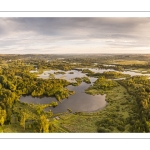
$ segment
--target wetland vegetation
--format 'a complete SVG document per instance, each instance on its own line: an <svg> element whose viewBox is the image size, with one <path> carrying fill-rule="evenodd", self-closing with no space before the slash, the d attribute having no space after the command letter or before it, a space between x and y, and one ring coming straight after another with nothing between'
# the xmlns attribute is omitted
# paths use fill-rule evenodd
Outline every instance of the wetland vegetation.
<svg viewBox="0 0 150 150"><path fill-rule="evenodd" d="M89 54L85 55L0 55L0 132L27 132L27 133L31 132L35 133L40 132L73 132L81 133L86 132L101 132L99 133L107 132L111 133L122 132L150 132L150 78L150 60L149 62L150 55L139 54L134 55L122 54L111 55L103 54Z"/></svg>

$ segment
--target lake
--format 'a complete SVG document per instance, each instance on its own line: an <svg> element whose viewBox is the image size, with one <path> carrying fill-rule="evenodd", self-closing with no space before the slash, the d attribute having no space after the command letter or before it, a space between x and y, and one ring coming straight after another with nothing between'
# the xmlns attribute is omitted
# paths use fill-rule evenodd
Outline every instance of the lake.
<svg viewBox="0 0 150 150"><path fill-rule="evenodd" d="M97 78L90 77L91 84L89 84L82 82L79 86L75 86L69 85L67 88L70 90L76 91L74 95L70 95L68 99L67 98L62 100L61 103L59 102L58 106L54 108L52 107L45 109L47 110L51 109L53 112L54 113L59 113L66 112L68 108L69 109L70 109L74 112L89 112L99 110L105 107L106 105L105 96L107 95L94 95L96 96L90 95L85 93L85 89L86 89L94 83ZM47 104L53 101L57 101L55 97L46 97L40 98L29 96L22 96L20 99L21 102L31 103L38 104ZM62 75L58 74L56 75L55 73L55 77L60 78L62 77L60 76L66 76L63 78L70 80L73 78L77 77L81 77L86 76L85 74L75 70L73 70L71 71L75 73L74 74L70 74L69 71ZM45 79L49 77L49 73L53 73L57 71L45 71L40 77L44 78Z"/></svg>
<svg viewBox="0 0 150 150"><path fill-rule="evenodd" d="M45 110L51 109L54 113L59 113L66 112L68 108L69 109L70 109L74 112L89 112L98 110L104 108L106 105L105 96L107 95L97 95L93 96L85 93L85 89L86 89L94 83L97 78L90 77L91 84L88 84L83 82L78 86L74 86L70 85L67 87L70 91L71 90L75 91L75 94L68 97L70 98L66 99L63 99L61 104L59 101L59 105L56 107L55 108L51 107ZM50 71L45 71L37 77L40 77L38 78L48 79L50 74L54 74L54 75L56 79L57 78L60 78L65 79L71 82L75 82L75 77L83 77L87 75L83 73L82 72L77 70L65 71L65 72L65 74L55 74L53 73L56 72L64 72L64 71L60 70L48 70ZM21 102L31 103L38 104L47 104L53 101L57 101L56 98L52 97L34 98L31 96L22 97L20 99ZM131 76L140 75L146 75L150 76L149 74L143 74L135 72L129 71L123 71L122 73L126 74L130 74ZM94 72L98 72L102 73L105 71L115 71L112 69L101 69L95 68L97 69L89 69ZM70 72L73 72L73 74L70 74Z"/></svg>

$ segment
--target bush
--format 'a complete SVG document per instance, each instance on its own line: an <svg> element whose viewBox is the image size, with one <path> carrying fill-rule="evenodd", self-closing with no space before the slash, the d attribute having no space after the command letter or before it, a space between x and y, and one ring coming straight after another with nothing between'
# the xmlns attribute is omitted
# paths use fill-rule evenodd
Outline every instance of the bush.
<svg viewBox="0 0 150 150"><path fill-rule="evenodd" d="M122 126L120 125L116 128L120 131L124 131L126 129Z"/></svg>
<svg viewBox="0 0 150 150"><path fill-rule="evenodd" d="M98 127L97 130L97 132L102 133L109 133L110 131L110 130L103 127Z"/></svg>

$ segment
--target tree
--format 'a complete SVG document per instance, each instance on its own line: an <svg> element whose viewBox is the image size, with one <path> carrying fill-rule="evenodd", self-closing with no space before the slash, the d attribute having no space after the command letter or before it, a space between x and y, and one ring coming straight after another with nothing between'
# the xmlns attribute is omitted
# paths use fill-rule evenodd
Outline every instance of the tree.
<svg viewBox="0 0 150 150"><path fill-rule="evenodd" d="M25 131L25 122L28 116L29 115L25 112L22 112L20 121L20 125L24 128Z"/></svg>
<svg viewBox="0 0 150 150"><path fill-rule="evenodd" d="M43 111L43 108L39 106L36 108L36 110L39 116Z"/></svg>
<svg viewBox="0 0 150 150"><path fill-rule="evenodd" d="M3 126L6 119L6 110L4 110L0 108L0 122L1 126Z"/></svg>
<svg viewBox="0 0 150 150"><path fill-rule="evenodd" d="M41 115L40 118L39 122L40 128L40 132L44 132L45 133L49 132L49 122L45 116L43 115Z"/></svg>

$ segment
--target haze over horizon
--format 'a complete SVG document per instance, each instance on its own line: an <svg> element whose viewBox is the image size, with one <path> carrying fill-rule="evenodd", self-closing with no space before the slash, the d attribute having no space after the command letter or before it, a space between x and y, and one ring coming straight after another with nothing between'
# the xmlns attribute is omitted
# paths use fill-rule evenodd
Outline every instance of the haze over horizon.
<svg viewBox="0 0 150 150"><path fill-rule="evenodd" d="M139 54L141 53L150 54L150 37L149 33L150 25L150 18L138 18L140 17L132 18L95 18L69 18L65 17L57 18L25 18L27 17L21 18L0 18L0 54L71 54L106 53L110 54L117 53L132 53Z"/></svg>

